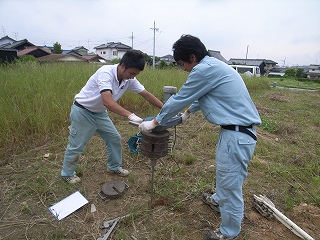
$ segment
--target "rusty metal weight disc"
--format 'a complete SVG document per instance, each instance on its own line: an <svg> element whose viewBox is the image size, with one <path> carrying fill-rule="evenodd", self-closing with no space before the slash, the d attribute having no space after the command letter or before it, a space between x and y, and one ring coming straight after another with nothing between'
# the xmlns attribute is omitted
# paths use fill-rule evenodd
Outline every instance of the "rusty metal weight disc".
<svg viewBox="0 0 320 240"><path fill-rule="evenodd" d="M123 195L123 194L125 190L128 187L125 183L120 181L113 180L108 182L107 182L102 186L101 191L99 194L102 199L108 198L109 199L113 199L118 198Z"/></svg>

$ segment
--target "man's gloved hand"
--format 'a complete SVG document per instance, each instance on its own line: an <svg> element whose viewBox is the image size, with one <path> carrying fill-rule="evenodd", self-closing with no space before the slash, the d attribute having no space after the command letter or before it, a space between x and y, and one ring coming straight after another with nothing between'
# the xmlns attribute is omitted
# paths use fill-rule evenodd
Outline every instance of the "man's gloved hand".
<svg viewBox="0 0 320 240"><path fill-rule="evenodd" d="M138 123L142 123L143 121L143 119L137 116L133 113L129 116L128 115L128 119L133 122Z"/></svg>
<svg viewBox="0 0 320 240"><path fill-rule="evenodd" d="M140 124L139 127L140 131L143 132L149 132L157 126L157 124L154 118L153 120L149 121L145 121Z"/></svg>
<svg viewBox="0 0 320 240"><path fill-rule="evenodd" d="M182 123L182 124L186 122L189 117L190 117L191 113L189 110L187 110L181 115Z"/></svg>

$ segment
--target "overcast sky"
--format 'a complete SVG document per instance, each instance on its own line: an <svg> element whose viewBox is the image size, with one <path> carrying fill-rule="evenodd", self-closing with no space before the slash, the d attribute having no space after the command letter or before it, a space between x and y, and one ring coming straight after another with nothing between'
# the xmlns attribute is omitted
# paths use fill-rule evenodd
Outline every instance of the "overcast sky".
<svg viewBox="0 0 320 240"><path fill-rule="evenodd" d="M110 42L120 42L140 50L153 56L154 36L155 32L155 56L163 56L172 53L172 45L183 34L191 34L200 38L209 50L217 50L228 60L232 58L243 58L254 59L258 58L276 61L280 66L320 64L320 0L0 0L0 36L8 36L16 40L26 39L36 45L43 45L52 46L57 41L65 51L79 46L83 46L93 52L96 46ZM154 31L154 20L156 30Z"/></svg>

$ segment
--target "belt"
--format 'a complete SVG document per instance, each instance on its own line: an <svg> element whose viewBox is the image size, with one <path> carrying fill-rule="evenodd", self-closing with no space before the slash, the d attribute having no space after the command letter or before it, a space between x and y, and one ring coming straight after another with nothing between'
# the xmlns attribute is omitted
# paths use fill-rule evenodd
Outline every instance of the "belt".
<svg viewBox="0 0 320 240"><path fill-rule="evenodd" d="M249 132L248 128L252 128L252 125L246 126L229 125L222 125L220 126L224 129L235 131L238 131L246 134L250 136L256 141L257 141L257 137L250 131Z"/></svg>
<svg viewBox="0 0 320 240"><path fill-rule="evenodd" d="M98 114L95 112L93 112L89 110L82 105L80 104L76 101L74 101L74 105L76 105L76 106L86 110L89 112L93 114Z"/></svg>

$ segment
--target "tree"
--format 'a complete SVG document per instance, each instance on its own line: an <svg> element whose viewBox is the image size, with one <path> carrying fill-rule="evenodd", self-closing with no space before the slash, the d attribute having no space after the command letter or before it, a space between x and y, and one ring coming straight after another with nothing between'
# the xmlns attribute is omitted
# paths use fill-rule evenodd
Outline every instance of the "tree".
<svg viewBox="0 0 320 240"><path fill-rule="evenodd" d="M288 77L296 77L297 71L297 70L293 68L289 68L285 70L285 75L283 76Z"/></svg>
<svg viewBox="0 0 320 240"><path fill-rule="evenodd" d="M145 60L147 65L152 66L153 62L152 58L148 55L144 53Z"/></svg>
<svg viewBox="0 0 320 240"><path fill-rule="evenodd" d="M298 78L302 78L303 76L304 69L300 68L298 68L297 71L296 75Z"/></svg>
<svg viewBox="0 0 320 240"><path fill-rule="evenodd" d="M61 45L61 43L60 45L57 41L53 46L54 48L53 53L56 54L61 54L63 50L62 51Z"/></svg>

